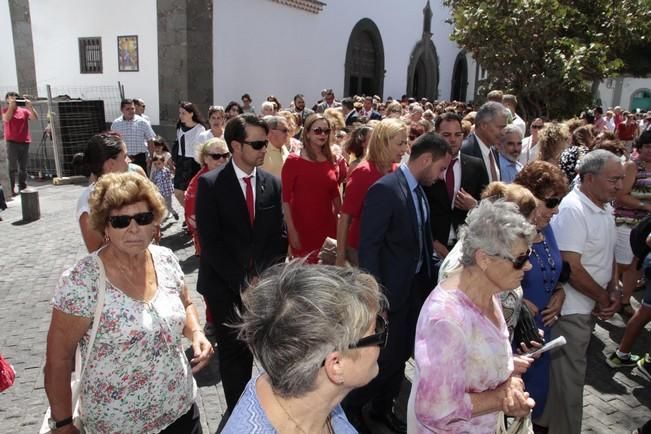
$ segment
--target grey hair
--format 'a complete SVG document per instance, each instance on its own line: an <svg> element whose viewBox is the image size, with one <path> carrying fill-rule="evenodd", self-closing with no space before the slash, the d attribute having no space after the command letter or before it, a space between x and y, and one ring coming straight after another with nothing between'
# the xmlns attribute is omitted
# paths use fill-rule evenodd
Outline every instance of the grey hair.
<svg viewBox="0 0 651 434"><path fill-rule="evenodd" d="M508 110L505 106L500 103L492 101L490 101L483 104L477 112L475 119L475 125L479 125L480 123L493 121L497 116L502 115L508 117Z"/></svg>
<svg viewBox="0 0 651 434"><path fill-rule="evenodd" d="M516 133L519 137L522 140L523 136L522 132L519 127L518 127L513 124L508 124L504 129L503 127L500 138L500 143L504 143L506 136Z"/></svg>
<svg viewBox="0 0 651 434"><path fill-rule="evenodd" d="M602 149L597 149L586 154L577 164L577 172L582 181L586 174L599 174L602 170L608 161L613 161L622 162L616 155L609 151Z"/></svg>
<svg viewBox="0 0 651 434"><path fill-rule="evenodd" d="M511 257L511 248L518 239L523 239L527 244L531 244L536 234L536 228L520 213L516 204L502 200L493 201L487 200L482 200L479 205L470 212L466 220L466 225L461 229L462 255L460 262L463 266L475 265L475 252L480 249L490 255L499 255L505 257Z"/></svg>
<svg viewBox="0 0 651 434"><path fill-rule="evenodd" d="M269 377L274 391L284 397L299 397L315 389L317 375L326 357L333 351L346 351L364 336L380 311L386 307L386 300L373 277L357 269L322 265L306 265L300 259L284 264L279 264L270 268L261 275L258 283L243 294L244 311L239 326L239 338L247 344Z"/></svg>
<svg viewBox="0 0 651 434"><path fill-rule="evenodd" d="M263 119L267 124L270 130L278 127L278 125L282 123L287 124L287 120L285 117L277 115L268 115L263 117Z"/></svg>

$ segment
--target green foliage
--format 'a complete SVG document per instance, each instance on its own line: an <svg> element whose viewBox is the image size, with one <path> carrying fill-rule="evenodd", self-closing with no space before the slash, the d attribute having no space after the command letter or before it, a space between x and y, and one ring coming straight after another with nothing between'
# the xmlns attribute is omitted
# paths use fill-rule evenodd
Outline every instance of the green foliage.
<svg viewBox="0 0 651 434"><path fill-rule="evenodd" d="M628 0L621 2L601 0L504 0L493 2L482 0L444 0L444 5L451 7L454 30L450 38L470 52L478 62L488 73L486 79L480 82L480 90L501 89L517 94L524 114L528 118L541 115L558 118L574 115L591 102L591 82L625 72L644 74L651 72L648 56L651 37L651 0ZM640 62L642 50L646 54Z"/></svg>

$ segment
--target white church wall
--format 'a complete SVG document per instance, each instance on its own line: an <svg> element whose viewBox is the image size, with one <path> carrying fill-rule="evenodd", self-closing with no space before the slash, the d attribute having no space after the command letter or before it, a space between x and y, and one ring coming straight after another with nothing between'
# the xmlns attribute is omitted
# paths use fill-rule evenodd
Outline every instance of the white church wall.
<svg viewBox="0 0 651 434"><path fill-rule="evenodd" d="M126 98L140 97L144 99L148 107L146 112L154 126L159 123L157 23L156 4L155 0L142 0L138 1L126 0L98 1L79 0L53 1L31 0L30 5L37 83L40 89L48 83L56 89L69 90L68 94L73 97L86 96L80 94L83 87L113 86L117 89L118 80L124 85ZM102 74L80 74L80 64L78 42L79 37L101 37L103 68ZM118 72L118 61L117 36L138 35L139 72ZM107 112L107 121L113 121Z"/></svg>
<svg viewBox="0 0 651 434"><path fill-rule="evenodd" d="M369 18L377 25L382 38L385 59L384 96L397 98L406 93L407 73L411 52L421 38L425 1L414 0L397 3L391 0L329 1L320 14L314 14L269 0L214 0L213 30L214 34L214 103L225 104L231 100L239 101L242 94L246 92L252 96L256 109L268 95L276 95L283 105L288 105L295 93L304 93L309 106L318 99L322 88L333 88L338 98L342 96L344 88L344 72L347 46L352 29L360 19ZM453 65L460 48L449 40L451 26L445 22L449 12L439 2L433 2L432 37L439 59L439 98L450 98Z"/></svg>

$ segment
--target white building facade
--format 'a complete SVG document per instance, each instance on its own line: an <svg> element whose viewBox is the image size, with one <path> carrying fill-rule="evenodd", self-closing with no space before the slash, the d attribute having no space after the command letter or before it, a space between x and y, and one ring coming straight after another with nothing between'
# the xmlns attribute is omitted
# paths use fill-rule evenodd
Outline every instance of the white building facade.
<svg viewBox="0 0 651 434"><path fill-rule="evenodd" d="M239 102L242 93L250 93L257 107L268 95L274 95L286 106L298 92L304 94L308 104L316 101L322 88L333 88L338 98L349 94L362 93L398 98L404 94L417 97L473 100L476 64L450 40L449 11L439 1L413 0L398 2L387 0L334 0L323 2L312 0L113 0L109 2L98 0L0 0L0 50L5 66L0 72L0 90L20 89L21 93L44 95L45 85L67 90L71 97L85 97L83 89L100 86L117 87L118 82L123 86L125 96L144 98L153 125L176 122L176 106L181 99L196 102L204 109L213 104L225 105L232 100ZM119 61L118 38L137 36L137 62L126 71ZM93 43L91 55L81 44Z"/></svg>

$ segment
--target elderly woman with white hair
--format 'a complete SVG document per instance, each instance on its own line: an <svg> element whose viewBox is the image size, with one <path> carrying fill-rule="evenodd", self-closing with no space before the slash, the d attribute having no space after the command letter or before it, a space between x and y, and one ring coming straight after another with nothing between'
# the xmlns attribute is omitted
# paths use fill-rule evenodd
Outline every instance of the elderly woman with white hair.
<svg viewBox="0 0 651 434"><path fill-rule="evenodd" d="M307 266L299 260L269 268L255 285L243 294L244 312L240 326L240 336L248 345L265 371L249 382L232 413L222 433L229 434L274 432L283 433L358 433L347 420L339 403L353 389L366 384L378 374L377 357L388 336L387 324L381 314L385 307L385 300L374 278L354 268L315 265Z"/></svg>
<svg viewBox="0 0 651 434"><path fill-rule="evenodd" d="M423 306L417 324L414 355L416 370L408 406L408 425L410 433L484 433L495 432L500 411L509 416L527 416L535 404L524 389L523 381L513 374L513 360L508 331L500 306L499 293L519 286L525 272L531 268L529 261L530 248L536 233L535 227L526 220L513 203L483 200L469 215L461 236L462 248L462 271L451 275L433 290Z"/></svg>

